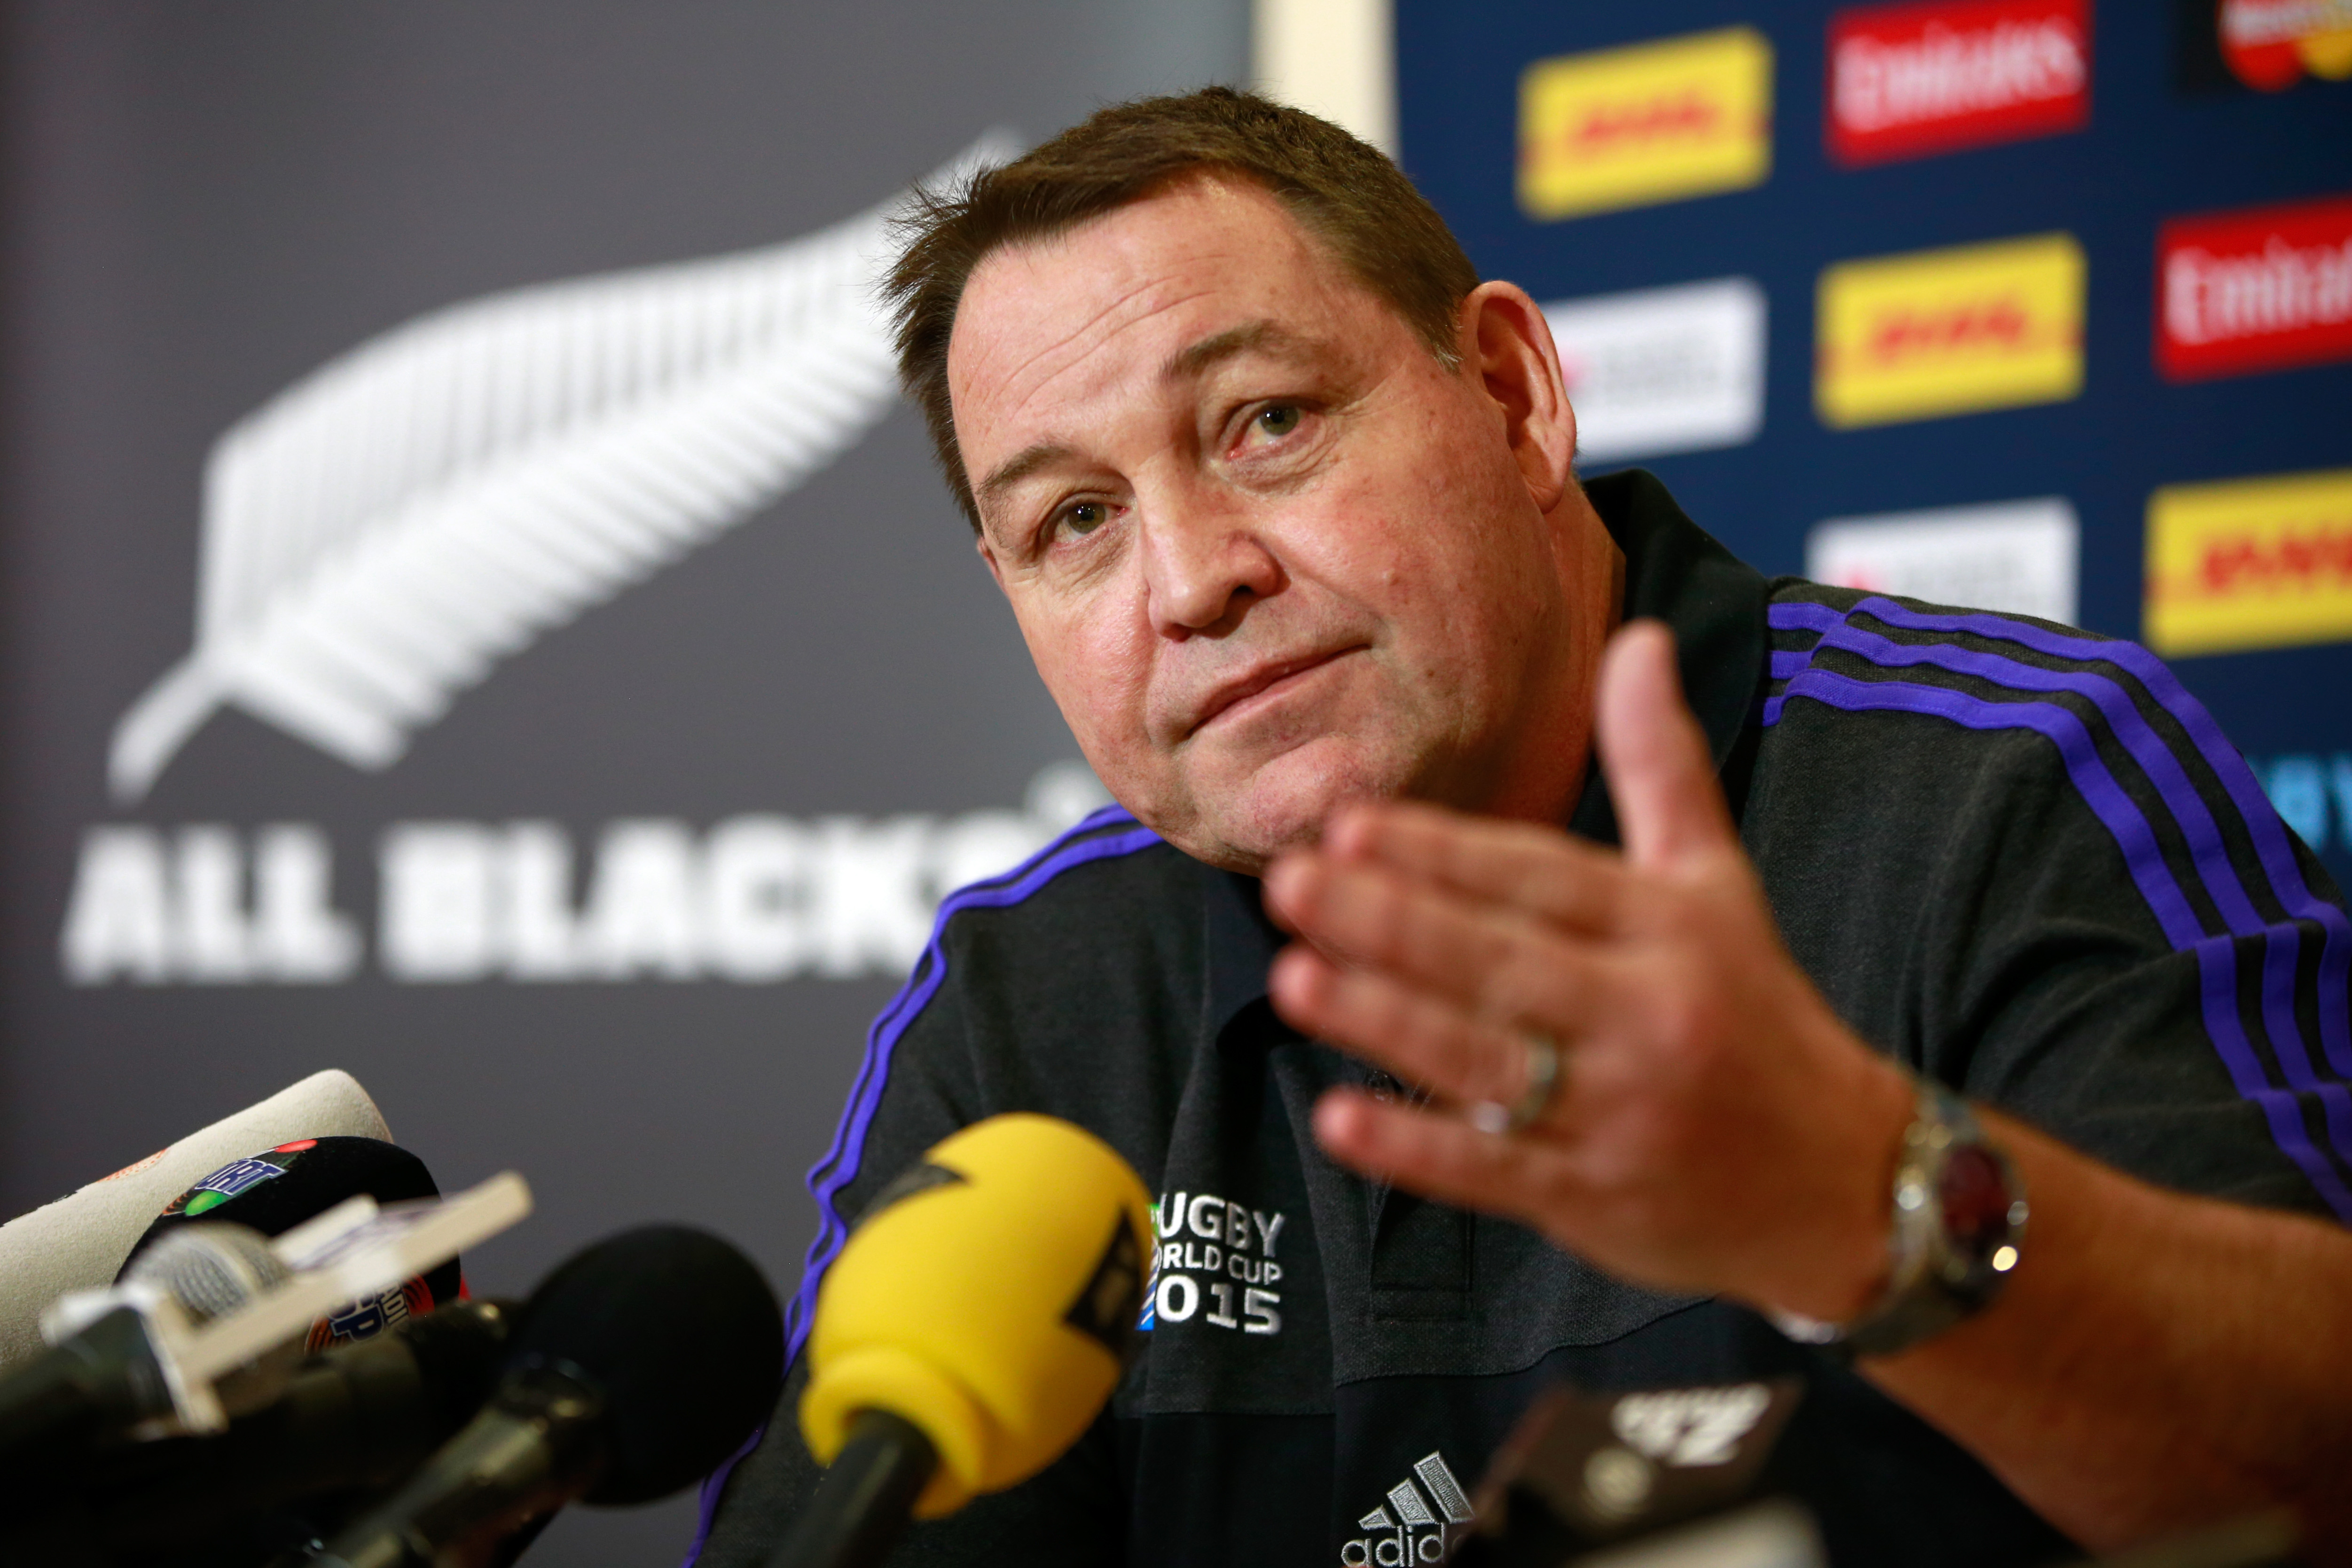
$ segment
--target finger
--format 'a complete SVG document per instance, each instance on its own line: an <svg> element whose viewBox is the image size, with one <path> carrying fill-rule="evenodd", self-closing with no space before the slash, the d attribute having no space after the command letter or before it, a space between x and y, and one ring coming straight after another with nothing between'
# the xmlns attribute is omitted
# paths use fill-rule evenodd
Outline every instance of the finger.
<svg viewBox="0 0 2352 1568"><path fill-rule="evenodd" d="M1514 1103L1527 1089L1527 1047L1515 1032L1476 1020L1452 1004L1380 973L1340 968L1309 949L1294 946L1278 956L1269 975L1269 987L1276 1010L1291 1025L1453 1101Z"/></svg>
<svg viewBox="0 0 2352 1568"><path fill-rule="evenodd" d="M1636 866L1658 866L1736 847L1737 832L1724 801L1706 735L1683 699L1672 634L1656 622L1635 622L1616 635L1604 653L1598 688L1596 742L1630 859Z"/></svg>
<svg viewBox="0 0 2352 1568"><path fill-rule="evenodd" d="M1339 858L1376 860L1479 899L1501 903L1567 929L1598 936L1619 929L1621 908L1628 893L1626 874L1618 856L1550 826L1472 816L1421 804L1365 804L1349 806L1338 815L1324 837L1323 849Z"/></svg>
<svg viewBox="0 0 2352 1568"><path fill-rule="evenodd" d="M1314 1123L1318 1142L1336 1160L1363 1174L1456 1206L1538 1221L1543 1210L1558 1205L1566 1168L1559 1155L1531 1140L1491 1135L1443 1113L1378 1100L1359 1091L1341 1089L1326 1093L1315 1106Z"/></svg>
<svg viewBox="0 0 2352 1568"><path fill-rule="evenodd" d="M1267 889L1298 935L1350 966L1381 970L1460 1004L1483 1017L1572 1034L1585 1024L1598 955L1585 943L1519 915L1466 902L1462 896L1373 864L1340 862L1313 851L1294 851L1268 872Z"/></svg>

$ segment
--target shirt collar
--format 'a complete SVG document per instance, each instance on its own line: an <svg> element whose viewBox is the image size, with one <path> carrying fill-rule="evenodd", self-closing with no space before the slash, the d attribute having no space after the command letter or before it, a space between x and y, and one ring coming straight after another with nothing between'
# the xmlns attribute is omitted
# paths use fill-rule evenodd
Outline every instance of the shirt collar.
<svg viewBox="0 0 2352 1568"><path fill-rule="evenodd" d="M1586 482L1585 491L1625 558L1623 616L1662 619L1674 630L1685 696L1706 735L1718 773L1727 769L1753 721L1768 648L1766 580L1688 520L1662 483L1645 470L1629 469ZM1212 874L1206 913L1205 1041L1213 1042L1244 1009L1265 998L1268 964L1287 938L1265 914L1259 881L1238 873L1216 872ZM1619 841L1615 816L1597 763L1591 763L1569 826L1580 836L1612 845Z"/></svg>
<svg viewBox="0 0 2352 1568"><path fill-rule="evenodd" d="M1766 672L1768 588L1764 578L1691 521L1655 476L1636 468L1586 482L1585 491L1625 558L1624 620L1645 616L1664 621L1675 633L1684 696L1706 733L1718 775L1724 773L1754 718L1756 700ZM1582 837L1611 845L1618 843L1617 820L1597 761L1589 763L1581 794L1568 826Z"/></svg>

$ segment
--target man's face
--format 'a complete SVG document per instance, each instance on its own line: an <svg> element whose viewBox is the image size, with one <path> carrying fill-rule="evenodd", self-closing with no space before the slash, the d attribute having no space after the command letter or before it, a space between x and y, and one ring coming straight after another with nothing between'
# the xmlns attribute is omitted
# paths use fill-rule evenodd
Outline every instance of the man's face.
<svg viewBox="0 0 2352 1568"><path fill-rule="evenodd" d="M1200 859L1255 872L1284 847L1312 839L1332 807L1351 796L1404 795L1491 809L1528 743L1559 743L1536 710L1559 700L1566 628L1562 546L1513 453L1507 415L1475 369L1448 371L1392 309L1361 286L1264 190L1246 181L1193 177L1053 239L992 253L971 278L953 328L948 365L957 440L983 517L982 553L1010 602L1040 672L1098 776L1140 818Z"/></svg>

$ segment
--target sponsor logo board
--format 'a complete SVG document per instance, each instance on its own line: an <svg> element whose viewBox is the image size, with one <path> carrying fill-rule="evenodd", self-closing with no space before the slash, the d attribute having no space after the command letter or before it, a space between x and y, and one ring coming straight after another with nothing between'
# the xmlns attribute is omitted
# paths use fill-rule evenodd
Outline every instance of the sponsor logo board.
<svg viewBox="0 0 2352 1568"><path fill-rule="evenodd" d="M1823 270L1817 289L1816 407L1826 426L1845 428L2071 399L2081 392L2086 262L2072 235L2057 233L1956 247L1837 263Z"/></svg>
<svg viewBox="0 0 2352 1568"><path fill-rule="evenodd" d="M2162 488L2151 495L2147 521L2144 635L2150 647L2168 656L2200 655L2352 639L2352 468Z"/></svg>
<svg viewBox="0 0 2352 1568"><path fill-rule="evenodd" d="M2352 358L2352 195L2312 201L2170 219L2158 231L2156 356L2161 374L2174 382L2245 374Z"/></svg>
<svg viewBox="0 0 2352 1568"><path fill-rule="evenodd" d="M2352 0L2220 0L2214 17L2220 54L2231 72L2248 86L2263 90L2279 90L2294 85L2306 72L2336 80L2352 77Z"/></svg>
<svg viewBox="0 0 2352 1568"><path fill-rule="evenodd" d="M1756 438L1763 421L1767 310L1765 291L1750 278L1728 279L1554 302L1544 307L1560 357L1577 422L1580 457L1588 461L1610 462L1667 453L1737 446Z"/></svg>
<svg viewBox="0 0 2352 1568"><path fill-rule="evenodd" d="M2249 761L2278 815L2314 851L2352 850L2352 752L2338 752L2330 756L2309 753L2293 753Z"/></svg>
<svg viewBox="0 0 2352 1568"><path fill-rule="evenodd" d="M2091 17L2089 0L1931 0L1847 9L1833 16L1829 34L1825 139L1832 156L1851 166L2081 129L2089 119Z"/></svg>
<svg viewBox="0 0 2352 1568"><path fill-rule="evenodd" d="M1979 506L1935 509L1823 521L1808 533L1805 574L1818 582L1948 605L2026 615L2070 625L2077 619L2080 524L2073 506L2063 498L2051 497Z"/></svg>
<svg viewBox="0 0 2352 1568"><path fill-rule="evenodd" d="M1679 37L1539 60L1526 68L1520 81L1518 200L1528 217L1547 221L1745 188L1763 183L1770 169L1772 50L1768 38L1754 27L1736 26Z"/></svg>

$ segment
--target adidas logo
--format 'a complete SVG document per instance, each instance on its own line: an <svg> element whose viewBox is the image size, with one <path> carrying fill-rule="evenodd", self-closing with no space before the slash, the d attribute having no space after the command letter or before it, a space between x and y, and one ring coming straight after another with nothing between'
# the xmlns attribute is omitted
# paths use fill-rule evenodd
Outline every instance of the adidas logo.
<svg viewBox="0 0 2352 1568"><path fill-rule="evenodd" d="M1339 1559L1342 1568L1408 1568L1444 1562L1452 1545L1473 1521L1474 1514L1466 1495L1439 1451L1433 1451L1414 1464L1410 1474L1386 1493L1386 1501L1359 1520L1357 1527L1370 1533L1342 1544Z"/></svg>

